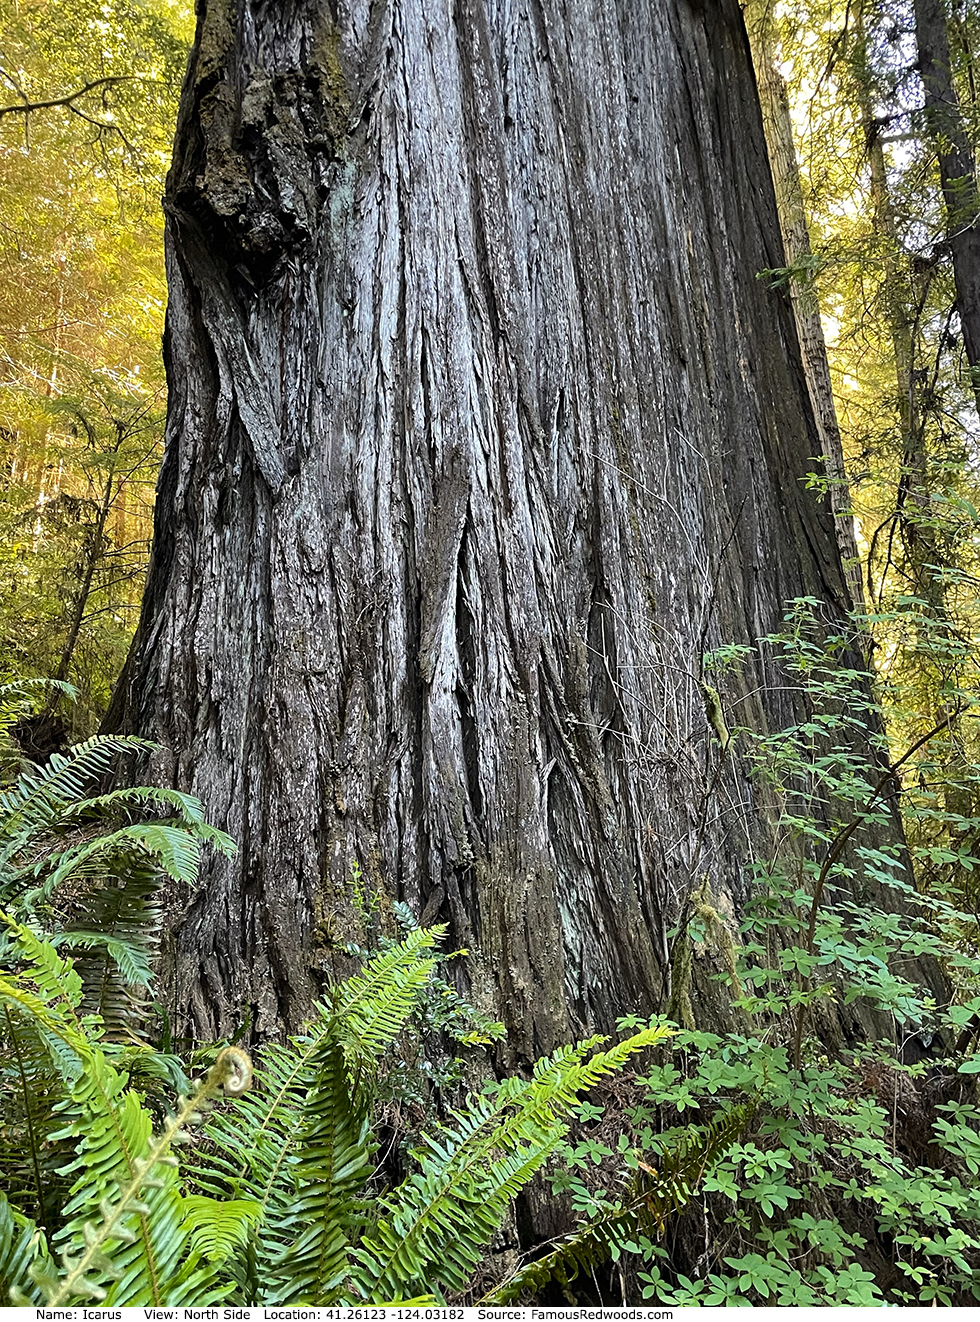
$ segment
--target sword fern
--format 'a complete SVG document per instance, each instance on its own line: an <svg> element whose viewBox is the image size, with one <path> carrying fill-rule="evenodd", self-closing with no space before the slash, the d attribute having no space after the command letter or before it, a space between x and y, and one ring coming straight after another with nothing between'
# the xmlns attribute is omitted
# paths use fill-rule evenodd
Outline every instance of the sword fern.
<svg viewBox="0 0 980 1322"><path fill-rule="evenodd" d="M225 1048L196 1096L181 1099L158 1128L98 1015L86 1012L84 985L71 960L23 926L8 921L21 961L16 973L0 975L0 1002L46 1053L65 1093L53 1139L73 1144L74 1158L63 1174L74 1180L51 1244L61 1261L45 1255L45 1241L25 1224L0 1221L0 1257L18 1264L13 1296L58 1305L94 1300L116 1306L226 1302L329 1305L443 1300L468 1288L512 1201L564 1141L578 1097L637 1053L663 1040L671 1030L651 1027L609 1047L598 1037L539 1060L529 1079L510 1078L469 1100L418 1140L412 1172L396 1187L385 1188L375 1164L376 1140L372 1123L379 1057L399 1037L433 973L441 930L412 932L332 991L304 1033L262 1051L251 1089L211 1109L234 1064L251 1076L251 1062L238 1048ZM614 1249L637 1218L667 1216L726 1139L728 1127L663 1157L659 1184L636 1183L616 1224L589 1227L501 1289L501 1299L585 1265ZM182 1155L191 1124L199 1135Z"/></svg>

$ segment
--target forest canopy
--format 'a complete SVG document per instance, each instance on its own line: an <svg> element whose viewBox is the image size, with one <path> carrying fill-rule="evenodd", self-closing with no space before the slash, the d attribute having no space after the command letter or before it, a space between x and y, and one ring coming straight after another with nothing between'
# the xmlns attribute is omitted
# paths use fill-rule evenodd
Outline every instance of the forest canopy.
<svg viewBox="0 0 980 1322"><path fill-rule="evenodd" d="M980 200L979 0L616 0L389 4L367 25L354 10L165 0L0 0L0 1159L0 1304L655 1303L669 1305L969 1305L980 1297Z"/></svg>

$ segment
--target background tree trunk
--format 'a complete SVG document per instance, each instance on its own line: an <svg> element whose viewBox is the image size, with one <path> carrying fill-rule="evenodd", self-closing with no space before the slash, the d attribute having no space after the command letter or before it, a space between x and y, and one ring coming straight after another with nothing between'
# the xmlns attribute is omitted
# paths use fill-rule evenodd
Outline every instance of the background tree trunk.
<svg viewBox="0 0 980 1322"><path fill-rule="evenodd" d="M874 108L872 75L868 54L868 33L863 0L856 0L853 11L853 39L850 66L855 104L859 110L870 175L871 214L878 250L876 254L883 276L881 298L894 366L901 460L896 498L896 517L906 549L914 590L924 595L934 610L942 611L942 582L930 568L941 559L929 521L931 495L925 419L917 387L916 359L923 294L913 286L910 264L902 248L879 121ZM868 595L873 603L877 592L872 581L874 553L868 558ZM879 593L884 590L890 555L889 551Z"/></svg>
<svg viewBox="0 0 980 1322"><path fill-rule="evenodd" d="M253 1012L259 1032L297 1020L334 961L331 940L353 924L349 862L356 857L375 896L404 899L427 923L443 918L466 947L473 997L507 1017L515 1050L526 1058L585 1028L665 1003L669 922L707 877L719 902L742 898L755 795L732 759L707 800L716 767L699 682L701 650L725 640L752 641L778 625L785 600L808 592L837 614L847 600L830 510L814 503L801 482L819 448L790 305L755 276L784 262L749 51L737 0L261 0L199 0L199 32L184 92L168 196L170 412L153 562L141 626L110 717L161 740L160 774L203 797L210 817L241 843L236 861L213 861L179 928L175 957L176 998L190 1028L213 1035ZM783 722L791 714L761 656L725 694L738 723Z"/></svg>
<svg viewBox="0 0 980 1322"><path fill-rule="evenodd" d="M923 87L926 124L938 161L959 317L978 410L980 406L980 202L973 149L965 131L953 77L945 0L915 0L914 11L919 70Z"/></svg>
<svg viewBox="0 0 980 1322"><path fill-rule="evenodd" d="M865 602L855 526L819 303L813 284L813 269L808 274L805 259L813 256L793 132L790 102L785 83L776 66L772 0L749 0L743 6L759 90L765 134L776 194L779 220L787 266L798 268L798 274L790 279L790 289L808 388L819 435L839 545L853 608L862 609Z"/></svg>

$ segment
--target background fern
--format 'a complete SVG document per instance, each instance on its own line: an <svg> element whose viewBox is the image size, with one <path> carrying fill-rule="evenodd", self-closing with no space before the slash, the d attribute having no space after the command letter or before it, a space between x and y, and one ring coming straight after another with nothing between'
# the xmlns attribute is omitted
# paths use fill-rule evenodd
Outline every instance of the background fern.
<svg viewBox="0 0 980 1322"><path fill-rule="evenodd" d="M187 1084L179 1062L152 1049L140 1034L159 930L158 894L163 874L193 885L203 844L230 850L231 840L205 825L198 801L175 791L138 787L104 792L104 781L121 759L148 751L144 740L94 738L38 766L7 757L14 778L0 792L0 901L13 919L0 927L0 971L9 973L0 1014L0 1172L9 1197L51 1234L71 1237L74 1140L88 1127L95 1135L99 1121L81 1093L97 1074L105 1088L101 1120L112 1125L130 1117L122 1096L135 1081L144 1095ZM34 682L0 686L0 737L53 686ZM131 820L154 809L169 815L153 822Z"/></svg>
<svg viewBox="0 0 980 1322"><path fill-rule="evenodd" d="M654 1158L657 1167L637 1161L617 1207L577 1228L551 1251L520 1269L507 1281L481 1301L494 1307L529 1298L554 1281L569 1299L569 1286L581 1274L590 1272L601 1263L635 1249L636 1240L642 1235L662 1236L668 1219L686 1206L709 1171L739 1137L754 1112L753 1105L732 1107L706 1125L693 1127Z"/></svg>
<svg viewBox="0 0 980 1322"><path fill-rule="evenodd" d="M14 778L0 792L0 904L15 917L30 922L77 956L76 969L83 981L86 1011L97 1012L117 1037L130 1039L144 1011L159 931L158 893L163 875L190 886L198 875L202 847L209 846L226 853L234 849L230 838L207 825L197 799L172 789L138 785L99 793L121 762L146 754L152 746L137 738L96 736L62 754L53 754L43 766L19 761ZM53 686L39 681L0 686L0 740L35 699ZM137 820L152 812L161 814L152 820ZM0 963L4 957L4 942L0 935ZM70 686L56 685L56 690L70 692Z"/></svg>
<svg viewBox="0 0 980 1322"><path fill-rule="evenodd" d="M14 1208L4 1194L0 1192L0 1307L12 1306L16 1297L34 1306L42 1304L45 1296L31 1274L36 1271L42 1275L47 1266L48 1255L47 1244L41 1231L32 1221Z"/></svg>

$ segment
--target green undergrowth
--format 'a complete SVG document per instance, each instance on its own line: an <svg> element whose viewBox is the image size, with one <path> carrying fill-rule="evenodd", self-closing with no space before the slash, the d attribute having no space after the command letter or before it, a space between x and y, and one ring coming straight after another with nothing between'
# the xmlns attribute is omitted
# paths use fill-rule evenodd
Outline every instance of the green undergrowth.
<svg viewBox="0 0 980 1322"><path fill-rule="evenodd" d="M364 942L345 949L361 970L333 987L301 1035L248 1056L221 1044L195 1052L201 1081L188 1086L182 1062L156 1050L145 1029L161 875L193 885L201 848L231 844L204 824L197 802L169 791L105 792L97 782L130 745L96 740L41 768L15 769L0 807L0 884L8 912L0 948L0 1031L7 1055L0 1082L12 1124L0 1132L0 1162L12 1177L0 1213L0 1285L10 1302L373 1304L399 1301L523 1303L542 1298L592 1302L603 1278L615 1280L620 1297L671 1306L959 1306L980 1300L980 922L977 917L978 780L971 722L980 708L954 665L958 639L922 620L917 644L947 681L918 709L901 676L871 675L860 655L869 621L835 632L804 599L766 645L802 716L773 733L737 725L729 684L747 649L730 645L705 658L703 692L712 694L706 796L735 768L750 775L780 849L766 861L746 850L742 899L715 894L709 859L678 907L666 1014L620 1020L621 1043L591 1039L538 1062L530 1077L486 1082L501 1025L477 1014L456 986L435 932L422 931L405 906L394 906L388 935L359 868L351 876ZM543 1176L573 1214L567 1235L519 1253L492 1251L520 1193ZM728 1004L728 1033L698 1025L693 980L709 968ZM109 934L77 920L96 909L117 924ZM13 716L27 696L5 692Z"/></svg>
<svg viewBox="0 0 980 1322"><path fill-rule="evenodd" d="M976 912L977 771L970 743L978 701L959 679L959 636L921 614L916 645L947 680L925 712L899 678L871 674L861 662L860 647L879 620L861 619L854 631L833 631L820 624L818 602L805 599L794 604L782 633L766 642L805 704L805 719L773 734L734 727L715 757L739 756L777 811L776 832L785 842L779 857L746 868L748 895L738 922L722 917L707 874L697 879L675 932L671 1008L677 1030L655 1066L635 1078L618 1102L619 1134L597 1104L580 1111L582 1130L554 1184L586 1218L615 1203L632 1169L653 1165L692 1119L703 1124L750 1100L756 1109L747 1130L707 1173L699 1194L667 1242L643 1235L623 1247L643 1300L674 1306L759 1306L966 1305L980 1299L980 1054L980 929ZM713 963L730 1000L734 1032L702 1032L677 977ZM748 649L728 646L705 660L720 688ZM895 827L901 813L909 849Z"/></svg>

